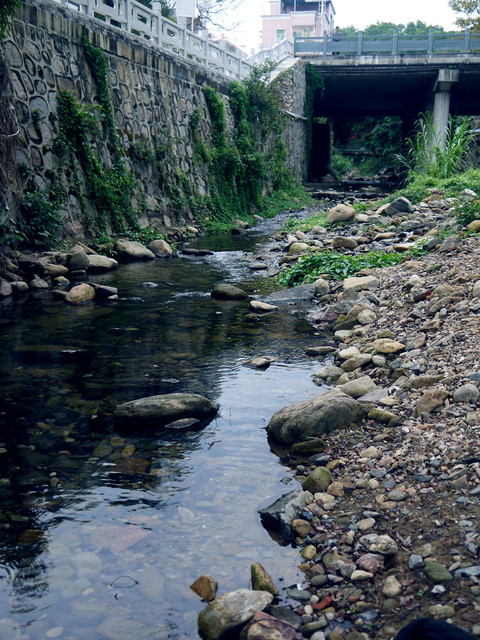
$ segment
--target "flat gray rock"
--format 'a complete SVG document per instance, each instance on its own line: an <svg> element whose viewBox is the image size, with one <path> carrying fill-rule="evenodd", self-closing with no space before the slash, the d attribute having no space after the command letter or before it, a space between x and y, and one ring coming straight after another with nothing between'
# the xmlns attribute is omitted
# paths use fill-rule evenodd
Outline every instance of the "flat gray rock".
<svg viewBox="0 0 480 640"><path fill-rule="evenodd" d="M132 423L138 426L163 426L181 420L194 418L200 420L212 419L218 411L218 406L205 397L197 394L181 393L173 393L142 398L121 404L116 407L114 413L116 419L124 423Z"/></svg>
<svg viewBox="0 0 480 640"><path fill-rule="evenodd" d="M356 424L360 423L366 415L365 407L350 396L335 389L314 398L295 404L290 405L276 412L267 426L267 433L275 440L285 444L291 445L297 442L302 442L312 437L318 437L324 434Z"/></svg>
<svg viewBox="0 0 480 640"><path fill-rule="evenodd" d="M315 288L313 284L305 284L289 289L280 290L273 293L266 297L264 301L271 304L290 304L300 302L308 302L313 299L315 292Z"/></svg>
<svg viewBox="0 0 480 640"><path fill-rule="evenodd" d="M278 532L284 541L289 541L294 538L294 534L291 528L291 524L300 514L309 503L313 501L313 495L308 491L294 490L278 499L269 506L258 511L260 515L262 522L266 529L272 529Z"/></svg>

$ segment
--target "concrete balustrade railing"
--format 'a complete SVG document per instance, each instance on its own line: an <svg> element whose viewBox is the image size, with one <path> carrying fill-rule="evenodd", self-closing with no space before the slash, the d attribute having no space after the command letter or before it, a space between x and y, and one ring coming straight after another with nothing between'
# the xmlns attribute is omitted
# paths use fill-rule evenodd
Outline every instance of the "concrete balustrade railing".
<svg viewBox="0 0 480 640"><path fill-rule="evenodd" d="M235 79L242 79L249 75L253 67L269 59L280 61L286 57L293 55L293 44L285 40L270 49L263 51L249 59L228 50L223 46L200 36L170 20L162 16L160 12L148 8L135 0L54 0L61 5L90 17L143 38L162 48L173 52Z"/></svg>
<svg viewBox="0 0 480 640"><path fill-rule="evenodd" d="M471 33L468 28L464 33L434 33L432 29L425 35L415 36L399 35L396 31L390 36L367 37L361 32L354 36L345 36L337 35L322 37L296 37L294 43L294 56L311 55L321 56L334 55L349 56L372 55L426 55L431 56L448 53L453 54L468 54L480 52L480 33Z"/></svg>

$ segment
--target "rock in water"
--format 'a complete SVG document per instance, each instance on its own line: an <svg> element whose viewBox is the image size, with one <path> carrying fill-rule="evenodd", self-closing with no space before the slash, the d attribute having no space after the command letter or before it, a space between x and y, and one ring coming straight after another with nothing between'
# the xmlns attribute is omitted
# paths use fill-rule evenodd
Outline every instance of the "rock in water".
<svg viewBox="0 0 480 640"><path fill-rule="evenodd" d="M66 295L64 299L68 303L74 305L79 305L89 301L95 298L95 292L94 288L89 285L85 283L81 284L73 287Z"/></svg>
<svg viewBox="0 0 480 640"><path fill-rule="evenodd" d="M125 423L133 423L138 426L145 426L156 425L161 426L187 418L196 418L200 420L212 419L218 412L218 406L205 397L197 394L181 393L173 393L142 398L121 404L116 407L114 414L117 419Z"/></svg>
<svg viewBox="0 0 480 640"><path fill-rule="evenodd" d="M93 254L95 255L87 255L89 263L87 267L89 271L107 271L113 269L118 266L118 262L114 259L103 255Z"/></svg>
<svg viewBox="0 0 480 640"><path fill-rule="evenodd" d="M240 626L252 618L258 611L262 611L274 599L270 593L262 591L251 591L247 589L240 589L221 596L206 606L200 613L198 619L198 626L206 640L216 640L221 637L226 633Z"/></svg>
<svg viewBox="0 0 480 640"><path fill-rule="evenodd" d="M313 502L313 495L307 491L295 490L278 499L272 504L264 509L259 510L260 517L265 528L270 529L277 530L282 538L287 541L293 539L293 533L291 527L292 522L297 519L308 503Z"/></svg>
<svg viewBox="0 0 480 640"><path fill-rule="evenodd" d="M155 259L155 255L148 248L137 242L124 239L118 239L115 244L115 249L120 260L124 261L145 260L150 260Z"/></svg>
<svg viewBox="0 0 480 640"><path fill-rule="evenodd" d="M257 562L251 565L251 576L252 586L253 590L258 591L266 591L270 593L274 596L279 595L279 591L273 582L272 578L261 564Z"/></svg>
<svg viewBox="0 0 480 640"><path fill-rule="evenodd" d="M285 407L274 414L267 427L267 434L279 442L291 445L297 442L305 441L312 437L318 437L323 434L361 422L366 414L365 408L353 398L337 390L333 390L315 398Z"/></svg>
<svg viewBox="0 0 480 640"><path fill-rule="evenodd" d="M258 612L251 620L241 632L240 636L240 640L297 640L299 636L297 635L295 627L286 622L263 612Z"/></svg>
<svg viewBox="0 0 480 640"><path fill-rule="evenodd" d="M216 285L211 293L211 297L215 299L227 299L240 300L248 298L248 294L243 290L233 285L226 283L220 283Z"/></svg>
<svg viewBox="0 0 480 640"><path fill-rule="evenodd" d="M208 574L200 576L191 586L190 584L190 589L200 596L203 600L210 601L214 600L218 587L218 585L214 578Z"/></svg>
<svg viewBox="0 0 480 640"><path fill-rule="evenodd" d="M162 239L151 241L147 248L156 256L162 258L169 258L173 256L174 252L172 248L169 243Z"/></svg>

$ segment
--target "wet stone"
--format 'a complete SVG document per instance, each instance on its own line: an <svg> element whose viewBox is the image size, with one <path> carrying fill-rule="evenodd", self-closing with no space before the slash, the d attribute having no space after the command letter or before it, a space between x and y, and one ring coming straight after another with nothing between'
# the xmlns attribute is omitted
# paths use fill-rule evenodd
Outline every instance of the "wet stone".
<svg viewBox="0 0 480 640"><path fill-rule="evenodd" d="M302 602L309 602L312 594L309 591L295 588L291 588L286 590L287 596L294 600Z"/></svg>

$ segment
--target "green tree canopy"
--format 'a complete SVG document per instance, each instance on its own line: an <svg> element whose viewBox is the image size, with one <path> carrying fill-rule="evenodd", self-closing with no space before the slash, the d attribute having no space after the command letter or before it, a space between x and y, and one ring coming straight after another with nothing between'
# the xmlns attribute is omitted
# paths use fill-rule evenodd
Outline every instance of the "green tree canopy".
<svg viewBox="0 0 480 640"><path fill-rule="evenodd" d="M464 14L464 16L459 16L456 20L457 25L462 28L470 28L475 31L480 31L480 0L449 0L449 5L455 12Z"/></svg>
<svg viewBox="0 0 480 640"><path fill-rule="evenodd" d="M415 22L412 21L405 24L389 22L380 22L367 26L363 31L364 35L375 38L378 37L392 35L396 31L401 35L406 35L411 36L428 34L431 28L436 33L444 33L444 28L437 25L428 25L424 22L419 20ZM356 35L359 31L353 26L349 26L340 29L341 35L348 36ZM462 1L460 0L451 0L454 1ZM476 4L480 4L480 1Z"/></svg>

